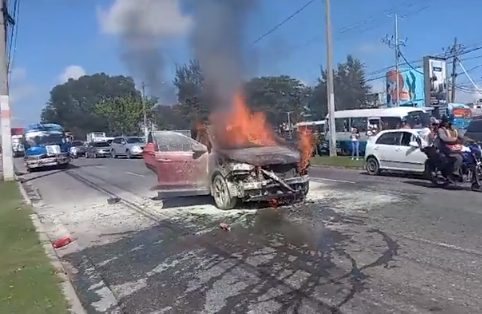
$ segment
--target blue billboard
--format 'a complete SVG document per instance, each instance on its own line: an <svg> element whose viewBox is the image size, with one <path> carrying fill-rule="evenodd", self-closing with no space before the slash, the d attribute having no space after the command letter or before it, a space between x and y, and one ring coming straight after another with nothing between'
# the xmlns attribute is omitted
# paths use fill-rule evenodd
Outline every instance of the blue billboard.
<svg viewBox="0 0 482 314"><path fill-rule="evenodd" d="M397 106L397 98L399 101L399 106L421 107L425 106L424 76L422 68L413 68L415 69L402 70L402 72L398 72L394 70L387 71L386 78L387 107L393 107ZM398 96L397 93L397 79L398 81Z"/></svg>

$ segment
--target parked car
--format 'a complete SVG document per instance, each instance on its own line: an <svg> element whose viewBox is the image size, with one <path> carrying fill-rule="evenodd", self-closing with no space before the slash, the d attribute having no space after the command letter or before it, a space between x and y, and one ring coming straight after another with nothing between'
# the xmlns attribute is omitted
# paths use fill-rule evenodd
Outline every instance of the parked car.
<svg viewBox="0 0 482 314"><path fill-rule="evenodd" d="M157 175L157 188L160 198L200 195L212 195L217 207L221 209L233 209L238 201L277 201L294 202L304 200L309 188L309 179L306 167L300 167L301 155L296 149L292 149L282 143L264 146L254 144L243 147L221 147L209 137L204 137L203 143L196 141L191 138L179 133L170 131L157 131L151 133L144 154L145 165Z"/></svg>
<svg viewBox="0 0 482 314"><path fill-rule="evenodd" d="M126 137L115 137L111 144L111 157L116 158L119 156L124 156L128 158L141 157L143 150L145 146L145 140L141 137L128 136Z"/></svg>
<svg viewBox="0 0 482 314"><path fill-rule="evenodd" d="M82 141L74 140L72 143L70 150L71 155L75 158L77 158L85 155L87 149L87 145Z"/></svg>
<svg viewBox="0 0 482 314"><path fill-rule="evenodd" d="M104 141L100 142L93 142L89 143L86 152L86 158L88 158L109 157L111 154L111 149L109 143L108 143Z"/></svg>
<svg viewBox="0 0 482 314"><path fill-rule="evenodd" d="M482 143L482 117L476 117L470 122L464 135L467 138L478 143Z"/></svg>
<svg viewBox="0 0 482 314"><path fill-rule="evenodd" d="M417 139L419 139L423 146L427 145L426 140L422 138L423 130L417 129L400 129L396 130L385 130L370 138L367 142L365 156L366 170L371 175L378 175L382 170L399 171L417 173L425 173L427 157L420 149Z"/></svg>

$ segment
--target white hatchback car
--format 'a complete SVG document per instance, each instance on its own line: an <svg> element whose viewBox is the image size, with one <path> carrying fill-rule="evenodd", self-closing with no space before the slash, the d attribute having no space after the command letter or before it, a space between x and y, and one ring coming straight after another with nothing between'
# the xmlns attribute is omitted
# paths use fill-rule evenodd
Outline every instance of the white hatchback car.
<svg viewBox="0 0 482 314"><path fill-rule="evenodd" d="M381 170L388 170L418 173L425 173L427 157L420 149L417 139L421 140L423 147L427 144L424 134L425 130L419 129L398 129L396 130L389 130L381 131L378 135L368 138L365 154L366 169L369 174L375 175L379 174Z"/></svg>

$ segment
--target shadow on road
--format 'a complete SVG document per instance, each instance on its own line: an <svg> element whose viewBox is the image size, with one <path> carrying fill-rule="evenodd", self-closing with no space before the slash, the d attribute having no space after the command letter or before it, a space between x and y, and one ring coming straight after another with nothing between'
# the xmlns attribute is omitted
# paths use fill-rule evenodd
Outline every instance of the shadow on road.
<svg viewBox="0 0 482 314"><path fill-rule="evenodd" d="M162 202L164 208L186 207L190 206L209 205L214 205L213 200L211 196L196 196L188 197L166 198L160 198L157 196L151 198L151 200L156 201Z"/></svg>
<svg viewBox="0 0 482 314"><path fill-rule="evenodd" d="M452 191L471 191L470 186L471 185L459 184L450 184L446 186L438 186L429 181L424 181L420 180L420 181L419 181L410 180L402 182L404 183L413 185L426 188L431 188L447 190Z"/></svg>
<svg viewBox="0 0 482 314"><path fill-rule="evenodd" d="M130 291L118 301L125 312L140 312L144 309L172 306L179 312L193 313L202 310L209 295L214 293L222 300L214 312L247 312L254 307L260 309L272 303L278 304L279 312L296 312L307 305L321 313L339 313L341 307L366 288L366 269L379 266L386 267L397 253L398 245L380 230L367 230L377 235L385 249L375 259L359 265L346 246L351 245L351 236L319 225L313 226L292 222L283 211L267 210L252 217L247 225L235 225L230 233L216 228L206 234L195 234L183 225L162 221L153 228L130 234L114 243L92 247L65 257L79 271L74 279L75 283L84 287L80 294L81 299L88 305L98 301L98 297L91 288L99 281L85 282L92 277L92 265L85 262L86 255L109 284L119 287L128 287L137 282L143 283L140 287ZM231 292L234 286L230 281L244 283ZM344 263L338 264L341 259Z"/></svg>

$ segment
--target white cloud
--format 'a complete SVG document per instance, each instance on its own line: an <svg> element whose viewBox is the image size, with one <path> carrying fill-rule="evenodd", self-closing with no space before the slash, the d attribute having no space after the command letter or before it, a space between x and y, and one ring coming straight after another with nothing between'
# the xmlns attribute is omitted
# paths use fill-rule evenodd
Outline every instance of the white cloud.
<svg viewBox="0 0 482 314"><path fill-rule="evenodd" d="M158 38L175 37L185 34L190 28L192 24L191 18L183 14L180 9L180 0L135 0L115 0L113 4L109 9L105 10L100 9L98 16L102 32L106 34L125 36L131 36L145 35Z"/></svg>
<svg viewBox="0 0 482 314"><path fill-rule="evenodd" d="M64 70L59 76L59 80L62 84L66 82L70 79L75 79L75 80L81 77L82 76L86 75L86 71L81 66L77 65L68 65Z"/></svg>

